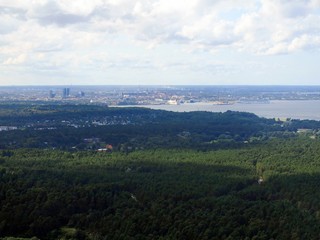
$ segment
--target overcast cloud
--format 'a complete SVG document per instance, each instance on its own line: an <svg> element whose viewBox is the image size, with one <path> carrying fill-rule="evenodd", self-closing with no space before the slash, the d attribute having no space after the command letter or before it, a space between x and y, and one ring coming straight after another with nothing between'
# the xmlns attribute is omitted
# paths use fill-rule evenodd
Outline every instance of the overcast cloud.
<svg viewBox="0 0 320 240"><path fill-rule="evenodd" d="M320 73L318 66L320 43L320 0L245 0L241 1L229 0L174 0L57 0L0 0L0 70L3 74L0 78L0 85L27 84L320 84L318 77Z"/></svg>

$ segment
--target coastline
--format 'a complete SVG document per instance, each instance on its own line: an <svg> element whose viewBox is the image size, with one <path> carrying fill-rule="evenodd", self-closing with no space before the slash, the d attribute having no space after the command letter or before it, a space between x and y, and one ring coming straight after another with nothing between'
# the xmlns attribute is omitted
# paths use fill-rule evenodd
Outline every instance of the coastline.
<svg viewBox="0 0 320 240"><path fill-rule="evenodd" d="M177 112L205 111L216 112L224 112L229 110L233 111L250 112L255 114L261 117L270 118L284 118L299 119L320 120L320 100L273 100L268 103L252 103L248 104L242 103L227 104L223 105L215 104L207 102L185 103L177 105L136 105L114 106L109 107L142 107L159 110L163 110Z"/></svg>

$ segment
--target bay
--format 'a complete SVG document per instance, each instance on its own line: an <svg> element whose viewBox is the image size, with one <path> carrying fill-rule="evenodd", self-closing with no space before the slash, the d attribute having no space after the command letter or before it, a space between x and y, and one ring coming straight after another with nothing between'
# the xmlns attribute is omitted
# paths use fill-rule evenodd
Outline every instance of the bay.
<svg viewBox="0 0 320 240"><path fill-rule="evenodd" d="M237 103L229 105L219 105L207 102L186 103L178 105L140 105L137 107L142 107L178 112L202 111L217 112L225 112L229 110L234 111L248 112L253 113L261 117L270 118L281 118L301 119L320 120L320 100L279 100L275 101L271 101L268 103L253 103L251 104Z"/></svg>

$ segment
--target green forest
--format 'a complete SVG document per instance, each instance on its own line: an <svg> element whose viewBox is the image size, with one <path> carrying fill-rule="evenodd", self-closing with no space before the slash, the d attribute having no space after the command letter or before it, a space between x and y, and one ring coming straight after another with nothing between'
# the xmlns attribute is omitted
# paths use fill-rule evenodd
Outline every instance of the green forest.
<svg viewBox="0 0 320 240"><path fill-rule="evenodd" d="M199 112L177 113L135 108L108 108L101 106L63 105L51 105L1 104L0 111L2 129L0 136L0 239L79 239L92 240L115 239L296 239L320 239L320 160L319 121L263 119L249 113L232 112L220 113ZM107 143L114 147L100 151Z"/></svg>

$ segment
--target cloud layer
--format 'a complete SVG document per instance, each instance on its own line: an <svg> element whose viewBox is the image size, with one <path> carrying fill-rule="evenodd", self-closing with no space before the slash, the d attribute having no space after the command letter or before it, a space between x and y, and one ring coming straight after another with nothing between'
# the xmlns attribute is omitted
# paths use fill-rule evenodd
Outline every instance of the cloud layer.
<svg viewBox="0 0 320 240"><path fill-rule="evenodd" d="M58 0L1 0L0 5L0 62L2 67L15 66L22 66L40 71L47 71L51 69L66 68L72 69L78 66L89 68L109 68L122 66L132 67L132 61L154 68L161 68L165 63L151 59L138 60L144 50L138 52L133 49L152 49L162 46L169 45L178 47L190 53L200 51L214 54L225 49L257 55L293 54L300 51L320 50L320 0L246 0L242 1L226 0L218 0L214 1L206 0L141 0L137 1L127 0L76 0L72 1ZM126 54L134 60L128 61Z"/></svg>

